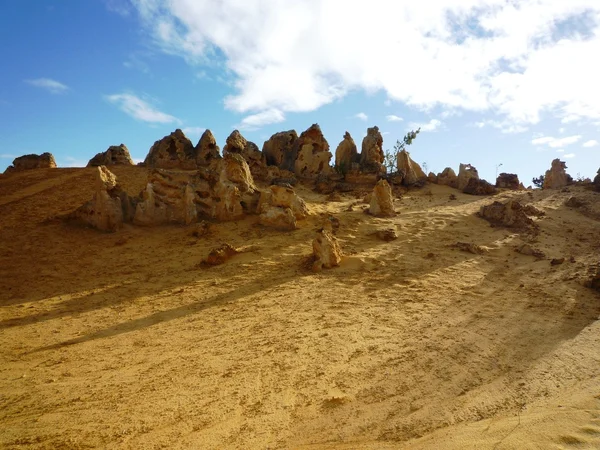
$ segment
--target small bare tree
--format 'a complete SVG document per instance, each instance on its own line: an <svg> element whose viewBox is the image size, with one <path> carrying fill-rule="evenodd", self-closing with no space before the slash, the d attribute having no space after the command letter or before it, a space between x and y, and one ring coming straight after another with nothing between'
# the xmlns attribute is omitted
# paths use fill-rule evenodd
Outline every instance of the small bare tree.
<svg viewBox="0 0 600 450"><path fill-rule="evenodd" d="M415 131L413 130L405 135L402 141L398 140L397 141L392 150L386 150L384 153L384 163L383 163L387 170L388 175L389 174L397 171L397 156L407 145L411 145L413 141L417 136L420 132L420 127Z"/></svg>

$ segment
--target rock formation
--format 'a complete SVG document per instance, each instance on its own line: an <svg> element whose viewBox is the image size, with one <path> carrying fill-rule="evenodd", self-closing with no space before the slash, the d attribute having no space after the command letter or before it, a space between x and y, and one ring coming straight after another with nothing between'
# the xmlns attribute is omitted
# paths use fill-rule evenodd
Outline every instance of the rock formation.
<svg viewBox="0 0 600 450"><path fill-rule="evenodd" d="M196 162L198 166L208 166L214 160L221 158L219 146L217 145L216 140L212 133L208 128L203 133L197 144L195 148L196 158Z"/></svg>
<svg viewBox="0 0 600 450"><path fill-rule="evenodd" d="M290 130L273 134L268 140L264 142L262 152L268 166L276 166L282 168L282 164L284 159L284 155L287 154L291 155L293 152L293 148L295 141L299 138L295 130ZM293 170L293 167L287 170Z"/></svg>
<svg viewBox="0 0 600 450"><path fill-rule="evenodd" d="M335 156L335 166L337 171L343 174L347 173L353 163L357 163L359 158L357 147L349 132L345 132L343 139L336 149Z"/></svg>
<svg viewBox="0 0 600 450"><path fill-rule="evenodd" d="M169 135L155 142L151 148L144 162L147 167L153 168L176 169L194 169L197 167L196 160L196 151L192 143L185 135L181 129L177 129Z"/></svg>
<svg viewBox="0 0 600 450"><path fill-rule="evenodd" d="M399 173L402 177L402 184L406 186L411 186L424 181L428 178L427 177L419 165L410 158L410 155L405 149L397 153L397 168Z"/></svg>
<svg viewBox="0 0 600 450"><path fill-rule="evenodd" d="M362 170L369 172L381 172L385 173L385 169L383 165L384 159L384 152L382 147L383 143L383 139L378 127L376 126L367 129L367 135L363 138L360 159L360 165Z"/></svg>
<svg viewBox="0 0 600 450"><path fill-rule="evenodd" d="M122 223L131 221L134 208L133 202L127 194L118 185L116 176L104 166L99 166L97 169L95 185L95 193L92 199L67 216L68 221L69 220L86 224L103 231L115 231L122 227Z"/></svg>
<svg viewBox="0 0 600 450"><path fill-rule="evenodd" d="M505 227L522 229L531 228L535 226L534 222L526 213L527 208L517 201L513 200L509 200L508 202L502 203L497 201L489 205L482 206L478 214L481 217L485 219L494 225L504 226Z"/></svg>
<svg viewBox="0 0 600 450"><path fill-rule="evenodd" d="M46 152L40 155L34 154L30 154L15 158L11 166L8 166L4 173L6 174L21 171L42 168L56 168L57 166L54 158L51 153Z"/></svg>
<svg viewBox="0 0 600 450"><path fill-rule="evenodd" d="M313 271L317 272L322 270L322 268L330 268L340 265L342 254L340 247L336 238L326 230L321 230L313 242L313 252L314 262L312 267Z"/></svg>
<svg viewBox="0 0 600 450"><path fill-rule="evenodd" d="M204 261L203 260L204 264L211 265L211 266L220 265L224 263L232 257L239 253L239 251L229 244L225 243L219 247L212 250L210 252Z"/></svg>
<svg viewBox="0 0 600 450"><path fill-rule="evenodd" d="M272 185L268 190L261 192L261 195L258 209L260 213L260 224L282 230L292 230L297 228L297 220L301 220L307 217L309 212L305 202L297 195L291 186L279 185Z"/></svg>
<svg viewBox="0 0 600 450"><path fill-rule="evenodd" d="M297 221L291 209L271 206L266 206L259 217L259 221L262 225L282 231L291 231L297 229Z"/></svg>
<svg viewBox="0 0 600 450"><path fill-rule="evenodd" d="M593 181L593 185L594 185L596 191L600 191L600 168L597 172L597 174Z"/></svg>
<svg viewBox="0 0 600 450"><path fill-rule="evenodd" d="M506 189L517 190L521 189L521 184L516 174L502 173L497 177L496 183L496 187Z"/></svg>
<svg viewBox="0 0 600 450"><path fill-rule="evenodd" d="M88 162L87 167L91 167L115 165L134 165L134 163L127 148L123 143L118 146L111 146L104 152L98 153Z"/></svg>
<svg viewBox="0 0 600 450"><path fill-rule="evenodd" d="M566 173L566 163L561 161L557 158L552 161L551 170L546 171L543 185L543 189L552 189L561 188L566 186L572 182L572 178Z"/></svg>
<svg viewBox="0 0 600 450"><path fill-rule="evenodd" d="M263 177L265 173L265 164L262 153L255 143L246 140L238 130L234 130L227 139L225 147L223 149L223 155L231 154L235 153L241 155L247 163L253 176L256 177Z"/></svg>
<svg viewBox="0 0 600 450"><path fill-rule="evenodd" d="M457 188L462 191L463 191L468 184L470 179L474 178L478 180L479 176L476 168L468 164L460 164L459 169L459 173L457 179Z"/></svg>
<svg viewBox="0 0 600 450"><path fill-rule="evenodd" d="M458 178L456 174L452 168L448 167L441 172L437 176L437 184L441 185L445 185L454 188L458 188Z"/></svg>
<svg viewBox="0 0 600 450"><path fill-rule="evenodd" d="M485 180L477 178L470 178L467 184L463 190L464 193L472 195L492 195L496 193L497 189L491 184Z"/></svg>
<svg viewBox="0 0 600 450"><path fill-rule="evenodd" d="M376 185L371 196L369 213L375 216L384 217L390 217L395 215L395 212L393 204L393 199L391 187L386 180L380 180Z"/></svg>
<svg viewBox="0 0 600 450"><path fill-rule="evenodd" d="M328 174L330 170L329 162L332 156L329 150L329 145L322 132L318 124L314 124L303 132L293 145L291 151L285 152L283 158L282 169L294 172L298 177L305 178L314 178L320 174Z"/></svg>

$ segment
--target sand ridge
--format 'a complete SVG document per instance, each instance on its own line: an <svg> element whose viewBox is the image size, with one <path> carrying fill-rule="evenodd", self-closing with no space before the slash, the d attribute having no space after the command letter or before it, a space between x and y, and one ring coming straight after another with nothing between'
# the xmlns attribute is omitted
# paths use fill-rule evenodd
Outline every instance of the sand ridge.
<svg viewBox="0 0 600 450"><path fill-rule="evenodd" d="M342 194L339 203L301 186L297 190L312 214L293 232L272 231L259 225L256 217L215 225L213 235L194 238L191 226L125 227L114 235L69 225L55 218L78 207L92 196L94 169L45 169L0 177L0 420L0 447L18 448L597 448L600 434L600 362L599 295L582 285L591 264L597 264L600 245L597 193L573 186L566 191L503 192L493 199L515 198L544 210L546 216L535 219L541 230L537 236L494 227L474 214L492 198L468 196L448 187L432 185L409 191L395 200L396 218L375 218L364 214L361 195ZM313 273L305 265L316 230L332 217L339 219L338 239L346 255L339 268ZM139 167L113 167L119 181L131 195L144 188L147 172ZM248 249L220 267L201 266L209 251L223 243ZM514 247L526 242L545 252L546 260L515 253ZM463 253L452 246L459 241L472 242L486 249L482 254ZM383 243L373 233L382 228L394 228L399 238ZM581 197L591 206L584 210L563 205L570 196ZM551 267L550 258L566 257L566 263Z"/></svg>

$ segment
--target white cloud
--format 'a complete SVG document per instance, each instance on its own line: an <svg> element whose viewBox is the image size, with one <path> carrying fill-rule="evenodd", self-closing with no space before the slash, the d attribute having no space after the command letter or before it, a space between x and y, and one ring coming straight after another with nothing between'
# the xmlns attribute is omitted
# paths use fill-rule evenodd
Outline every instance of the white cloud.
<svg viewBox="0 0 600 450"><path fill-rule="evenodd" d="M396 115L387 115L386 118L387 121L390 122L396 122L403 121L404 119Z"/></svg>
<svg viewBox="0 0 600 450"><path fill-rule="evenodd" d="M593 0L433 0L426 2L396 2L388 0L373 0L366 9L361 2L337 0L254 0L250 1L228 0L132 0L154 42L165 52L182 56L192 65L218 59L235 78L235 92L225 99L225 106L237 112L288 111L311 111L360 88L368 92L384 91L387 98L423 109L436 107L497 112L502 118L521 126L539 122L545 112L554 115L565 123L582 119L600 119L600 91L596 87L600 74L600 65L588 55L600 54L600 2ZM346 33L347 29L363 29L365 23L377 23L377 33Z"/></svg>
<svg viewBox="0 0 600 450"><path fill-rule="evenodd" d="M250 130L256 129L262 126L275 123L279 123L285 121L285 116L282 111L275 109L264 111L259 113L250 115L242 119L241 123L235 128Z"/></svg>
<svg viewBox="0 0 600 450"><path fill-rule="evenodd" d="M105 0L105 4L108 11L115 13L123 17L129 16L131 12L131 6L127 0Z"/></svg>
<svg viewBox="0 0 600 450"><path fill-rule="evenodd" d="M199 140L202 134L206 129L207 128L197 127L186 127L182 129L182 130L186 136L192 140Z"/></svg>
<svg viewBox="0 0 600 450"><path fill-rule="evenodd" d="M559 149L555 151L559 153L563 153L566 151L563 149Z"/></svg>
<svg viewBox="0 0 600 450"><path fill-rule="evenodd" d="M534 145L547 145L552 148L558 148L570 145L575 143L579 141L582 137L581 135L574 135L569 137L561 138L556 138L548 136L544 137L540 137L532 140L531 143Z"/></svg>
<svg viewBox="0 0 600 450"><path fill-rule="evenodd" d="M353 116L356 118L363 121L367 121L368 120L368 116L363 112L360 112Z"/></svg>
<svg viewBox="0 0 600 450"><path fill-rule="evenodd" d="M10 154L0 154L0 158L5 159L13 159L17 157L16 155Z"/></svg>
<svg viewBox="0 0 600 450"><path fill-rule="evenodd" d="M52 79L46 78L39 78L37 79L33 79L25 80L25 82L31 85L44 89L53 94L58 94L66 92L70 88L62 83Z"/></svg>
<svg viewBox="0 0 600 450"><path fill-rule="evenodd" d="M582 146L585 148L590 148L595 147L599 145L599 142L596 140L589 140L589 141L584 142Z"/></svg>
<svg viewBox="0 0 600 450"><path fill-rule="evenodd" d="M408 124L408 128L406 129L415 130L419 128L420 128L422 132L433 132L435 131L442 126L442 122L436 119L431 119L429 122L425 123L420 123L412 122Z"/></svg>
<svg viewBox="0 0 600 450"><path fill-rule="evenodd" d="M567 159L574 158L576 155L573 153L568 153L570 154L565 154L564 153L563 158Z"/></svg>
<svg viewBox="0 0 600 450"><path fill-rule="evenodd" d="M173 116L160 111L156 109L145 101L133 94L127 93L115 94L104 97L110 102L117 105L122 111L134 118L141 121L151 123L180 123L180 120Z"/></svg>
<svg viewBox="0 0 600 450"><path fill-rule="evenodd" d="M66 167L86 167L88 161L86 161L76 158L69 156L67 156L63 159L67 162L63 165Z"/></svg>
<svg viewBox="0 0 600 450"><path fill-rule="evenodd" d="M528 127L524 125L507 120L500 121L494 120L486 120L475 123L475 126L479 128L483 128L486 126L490 126L494 128L498 129L503 133L508 134L512 134L521 133L527 131Z"/></svg>
<svg viewBox="0 0 600 450"><path fill-rule="evenodd" d="M560 128L559 129L559 133L561 134L565 134L563 133L567 130L563 127L562 127Z"/></svg>

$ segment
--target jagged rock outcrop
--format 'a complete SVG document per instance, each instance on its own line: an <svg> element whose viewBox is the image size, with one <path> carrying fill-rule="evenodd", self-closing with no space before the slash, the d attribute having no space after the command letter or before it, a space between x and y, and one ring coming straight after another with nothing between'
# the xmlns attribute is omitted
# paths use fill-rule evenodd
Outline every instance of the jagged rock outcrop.
<svg viewBox="0 0 600 450"><path fill-rule="evenodd" d="M131 158L128 148L123 143L118 146L110 146L106 151L97 154L88 162L87 167L91 167L117 165L136 165Z"/></svg>
<svg viewBox="0 0 600 450"><path fill-rule="evenodd" d="M463 191L468 184L470 179L475 178L473 179L479 180L479 176L476 168L469 164L460 164L459 169L459 173L457 179L457 188L462 191Z"/></svg>
<svg viewBox="0 0 600 450"><path fill-rule="evenodd" d="M360 159L360 166L363 171L372 172L381 172L385 173L385 168L383 165L384 160L383 139L378 127L376 126L367 129L367 135L363 138Z"/></svg>
<svg viewBox="0 0 600 450"><path fill-rule="evenodd" d="M283 156L282 169L294 172L298 177L305 178L315 178L321 174L326 174L330 173L330 169L329 162L332 156L329 150L329 145L322 132L318 124L314 124L300 135L300 136L294 143L291 150L285 152Z"/></svg>
<svg viewBox="0 0 600 450"><path fill-rule="evenodd" d="M458 188L458 178L455 172L452 168L446 167L442 172L437 175L437 184L441 185L445 185L454 188Z"/></svg>
<svg viewBox="0 0 600 450"><path fill-rule="evenodd" d="M344 174L350 170L352 164L359 162L359 156L356 145L350 134L346 131L342 140L336 148L335 157L335 167L338 172Z"/></svg>
<svg viewBox="0 0 600 450"><path fill-rule="evenodd" d="M520 182L517 174L501 173L496 180L496 187L501 188L515 190L520 190L522 186Z"/></svg>
<svg viewBox="0 0 600 450"><path fill-rule="evenodd" d="M594 185L596 191L600 191L600 168L597 172L597 174L593 181L593 185Z"/></svg>
<svg viewBox="0 0 600 450"><path fill-rule="evenodd" d="M206 166L210 165L212 161L221 158L220 149L216 142L216 140L214 136L210 130L206 129L203 133L197 144L195 148L196 158L196 162L198 166Z"/></svg>
<svg viewBox="0 0 600 450"><path fill-rule="evenodd" d="M419 165L410 158L410 154L405 149L397 153L397 166L398 172L402 177L402 184L406 186L412 186L420 182L423 182L427 180L427 175L423 171Z"/></svg>
<svg viewBox="0 0 600 450"><path fill-rule="evenodd" d="M264 142L262 152L268 166L275 166L283 168L284 155L291 155L293 152L293 148L295 141L299 138L295 130L289 130L287 131L279 132L272 135L268 140ZM291 167L289 170L294 171Z"/></svg>
<svg viewBox="0 0 600 450"><path fill-rule="evenodd" d="M224 221L238 219L247 214L256 214L260 195L255 185L247 163L241 155L228 153L222 159L214 160L209 167L190 172L174 170L155 169L150 175L146 189L142 193L142 197L136 208L134 223L141 225L156 225L164 223L192 223L201 218L211 218Z"/></svg>
<svg viewBox="0 0 600 450"><path fill-rule="evenodd" d="M123 222L131 222L135 206L134 202L121 188L118 184L116 176L104 166L98 166L97 170L95 184L95 192L92 199L67 216L67 220L83 223L103 231L115 231L122 227Z"/></svg>
<svg viewBox="0 0 600 450"><path fill-rule="evenodd" d="M342 257L342 251L336 238L329 232L323 229L324 230L319 231L317 236L313 242L313 252L314 262L312 268L315 272L321 271L324 268L332 268L340 264Z"/></svg>
<svg viewBox="0 0 600 450"><path fill-rule="evenodd" d="M271 185L267 191L262 191L258 208L260 215L259 222L264 225L282 230L293 230L297 228L297 220L301 220L307 217L309 212L305 202L297 195L292 187L288 185Z"/></svg>
<svg viewBox="0 0 600 450"><path fill-rule="evenodd" d="M436 184L438 184L438 179L437 175L434 174L436 173L430 172L429 173L427 176L427 180L431 183Z"/></svg>
<svg viewBox="0 0 600 450"><path fill-rule="evenodd" d="M545 174L543 186L543 189L555 189L564 187L572 183L572 178L566 172L567 167L565 162L561 161L557 158L552 161L551 168Z"/></svg>
<svg viewBox="0 0 600 450"><path fill-rule="evenodd" d="M232 154L239 154L244 158L248 165L253 176L259 178L263 178L265 174L266 168L262 153L255 143L246 140L238 130L234 130L229 136L226 141L226 145L223 149L223 155Z"/></svg>
<svg viewBox="0 0 600 450"><path fill-rule="evenodd" d="M534 228L536 223L526 214L527 208L517 201L515 200L510 200L506 203L502 203L497 201L489 205L482 206L478 214L481 217L485 219L494 225L520 229Z"/></svg>
<svg viewBox="0 0 600 450"><path fill-rule="evenodd" d="M386 180L380 180L376 185L371 196L369 211L370 214L380 217L390 217L395 215L395 212L393 204L393 197L391 188Z"/></svg>
<svg viewBox="0 0 600 450"><path fill-rule="evenodd" d="M194 169L197 167L196 158L196 151L191 141L185 135L181 129L176 129L175 131L159 140L154 143L144 161L146 167L152 168L175 169Z"/></svg>
<svg viewBox="0 0 600 450"><path fill-rule="evenodd" d="M477 178L470 178L467 184L463 190L464 193L472 195L492 195L496 193L497 189L491 184L485 180Z"/></svg>
<svg viewBox="0 0 600 450"><path fill-rule="evenodd" d="M45 152L40 155L34 154L28 154L14 159L12 165L7 167L4 173L6 174L28 170L43 168L56 168L57 166L54 158L51 153Z"/></svg>

